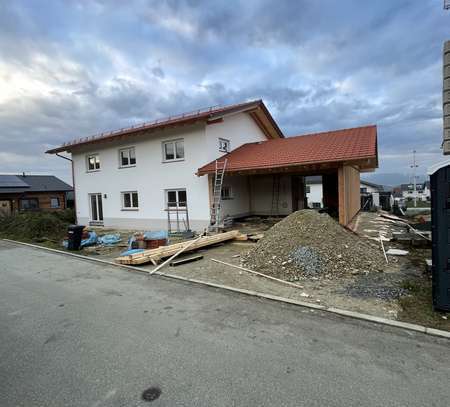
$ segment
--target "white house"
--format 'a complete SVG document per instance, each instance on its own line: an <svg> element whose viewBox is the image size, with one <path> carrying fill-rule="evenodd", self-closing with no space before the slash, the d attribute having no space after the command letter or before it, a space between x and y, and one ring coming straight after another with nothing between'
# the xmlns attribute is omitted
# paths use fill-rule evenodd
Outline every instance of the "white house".
<svg viewBox="0 0 450 407"><path fill-rule="evenodd" d="M191 229L198 230L210 225L210 212L213 195L214 166L217 158L228 160L222 189L221 216L235 218L252 214L266 215L275 214L286 214L303 207L304 186L302 174L306 172L319 173L325 169L329 172L329 184L337 186L329 189L328 199L338 209L341 223L347 223L357 203L355 199L344 207L345 202L352 199L348 193L356 176L359 184L359 171L373 170L377 165L376 126L303 136L286 138L261 100L217 108L209 108L95 136L78 139L47 151L47 153L71 152L77 219L79 224L101 225L106 227L136 229L168 229L168 212L175 211ZM321 151L328 140L335 144L336 133L343 135L336 140L352 147L355 151L344 148L343 156L336 155L337 148L330 147L329 157L316 157L309 144ZM337 200L338 180L345 186L345 199ZM358 144L364 145L364 157L359 153Z"/></svg>
<svg viewBox="0 0 450 407"><path fill-rule="evenodd" d="M431 198L430 183L429 181L424 181L426 182L416 184L416 188L415 192L413 184L402 184L396 188L396 194L395 199L399 201L412 200L415 198L419 201L430 201Z"/></svg>

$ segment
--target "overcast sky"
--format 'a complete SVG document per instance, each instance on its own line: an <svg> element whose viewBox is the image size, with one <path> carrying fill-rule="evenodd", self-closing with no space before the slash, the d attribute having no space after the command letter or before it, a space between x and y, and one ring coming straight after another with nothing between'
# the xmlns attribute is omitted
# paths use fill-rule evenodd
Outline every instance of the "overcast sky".
<svg viewBox="0 0 450 407"><path fill-rule="evenodd" d="M442 48L444 40L450 39L450 11L443 11L442 0L387 0L367 1L355 0L231 1L172 1L72 0L50 1L0 1L0 172L18 172L51 173L70 181L68 162L43 152L67 140L205 106L232 103L262 98L286 135L292 135L371 124L378 124L380 167L378 173L408 174L413 148L418 152L419 172L424 173L429 164L443 159L440 147L442 136Z"/></svg>

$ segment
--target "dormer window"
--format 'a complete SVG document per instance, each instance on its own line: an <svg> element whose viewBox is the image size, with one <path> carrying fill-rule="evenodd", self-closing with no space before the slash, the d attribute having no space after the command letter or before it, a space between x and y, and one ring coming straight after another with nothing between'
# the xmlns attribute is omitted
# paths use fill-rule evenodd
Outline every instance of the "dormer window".
<svg viewBox="0 0 450 407"><path fill-rule="evenodd" d="M95 171L100 170L100 165L99 154L97 153L95 154L91 154L87 156L87 171Z"/></svg>
<svg viewBox="0 0 450 407"><path fill-rule="evenodd" d="M225 139L221 138L219 138L219 151L222 152L226 152L226 153L230 151L230 140Z"/></svg>

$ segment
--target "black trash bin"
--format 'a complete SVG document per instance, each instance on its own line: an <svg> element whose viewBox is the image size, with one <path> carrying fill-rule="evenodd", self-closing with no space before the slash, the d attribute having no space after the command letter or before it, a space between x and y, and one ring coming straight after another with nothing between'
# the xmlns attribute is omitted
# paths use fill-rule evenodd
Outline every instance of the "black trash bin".
<svg viewBox="0 0 450 407"><path fill-rule="evenodd" d="M68 228L68 250L79 250L80 248L82 237L83 230L85 226L79 225L70 225Z"/></svg>

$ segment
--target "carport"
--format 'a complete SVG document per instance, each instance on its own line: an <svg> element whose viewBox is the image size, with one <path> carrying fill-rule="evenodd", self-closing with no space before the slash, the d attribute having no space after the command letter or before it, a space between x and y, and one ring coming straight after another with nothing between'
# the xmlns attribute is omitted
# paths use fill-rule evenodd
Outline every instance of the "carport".
<svg viewBox="0 0 450 407"><path fill-rule="evenodd" d="M286 215L294 211L306 207L304 177L312 175L322 175L323 203L330 213L338 217L340 224L347 226L360 209L360 173L372 171L378 166L377 137L377 129L375 125L355 128L332 131L245 144L217 159L221 161L227 159L227 163L222 193L222 211L224 216L238 217L249 215ZM198 169L198 176L209 176L210 194L210 202L212 202L212 189L215 171L215 160Z"/></svg>

